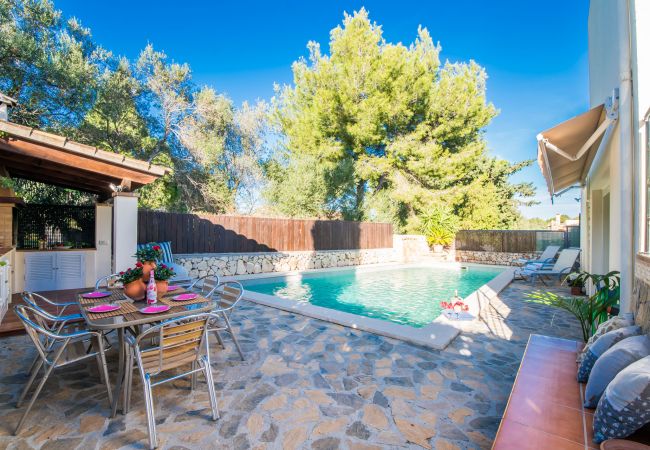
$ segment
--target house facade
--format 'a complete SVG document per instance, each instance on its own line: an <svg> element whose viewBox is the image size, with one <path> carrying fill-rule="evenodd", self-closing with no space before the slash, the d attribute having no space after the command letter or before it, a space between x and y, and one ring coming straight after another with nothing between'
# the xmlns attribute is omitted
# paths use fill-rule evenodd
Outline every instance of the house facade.
<svg viewBox="0 0 650 450"><path fill-rule="evenodd" d="M589 84L590 110L538 135L538 160L552 196L560 195L568 189L579 186L581 193L581 264L583 269L593 273L605 273L615 269L621 272L621 310L626 311L635 309L638 295L635 285L635 275L643 272L644 256L649 244L648 234L647 169L648 161L648 123L650 111L650 2L643 0L591 0L588 20L589 38Z"/></svg>

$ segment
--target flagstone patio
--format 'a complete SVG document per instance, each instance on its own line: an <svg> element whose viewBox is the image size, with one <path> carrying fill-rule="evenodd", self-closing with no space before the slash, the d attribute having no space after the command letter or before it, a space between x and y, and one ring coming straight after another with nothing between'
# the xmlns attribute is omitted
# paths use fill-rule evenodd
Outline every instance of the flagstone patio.
<svg viewBox="0 0 650 450"><path fill-rule="evenodd" d="M160 448L173 449L193 448L362 449L397 448L490 449L530 332L579 339L581 331L573 318L562 311L524 302L521 297L532 288L521 282L514 282L500 294L499 300L482 323L463 333L443 351L435 351L247 302L233 316L247 360L242 363L228 338L226 352L214 347L213 362L222 416L217 423L210 421L208 394L203 382L195 392L189 391L189 381L180 380L154 388ZM94 367L76 366L61 372L48 382L31 415L23 433L18 438L10 435L22 412L14 407L35 351L25 335L0 339L0 449L95 449L146 448L148 444L142 394L138 383L135 388L130 414L110 420L106 396ZM109 363L114 369L116 356L113 350Z"/></svg>

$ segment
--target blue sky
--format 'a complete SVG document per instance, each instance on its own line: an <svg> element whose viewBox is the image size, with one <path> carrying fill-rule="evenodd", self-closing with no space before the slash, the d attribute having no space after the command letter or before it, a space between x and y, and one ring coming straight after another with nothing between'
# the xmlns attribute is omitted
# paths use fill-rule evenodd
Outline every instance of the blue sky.
<svg viewBox="0 0 650 450"><path fill-rule="evenodd" d="M530 1L487 1L473 0L437 1L402 1L252 2L113 0L106 2L79 0L55 0L55 5L67 16L74 16L91 29L96 42L115 53L134 59L147 43L152 43L156 49L165 51L174 61L190 63L195 81L226 93L238 103L246 100L269 99L273 94L273 83L291 83L291 62L307 54L306 45L309 40L317 40L326 51L330 30L341 22L344 11L352 12L363 7L369 10L371 19L381 24L387 41L409 44L415 38L418 24L428 28L434 40L441 42L443 60L462 61L473 59L486 68L488 75L488 98L501 112L486 131L491 154L513 161L536 158L536 134L588 108L587 16L588 0L547 0L543 3ZM513 181L533 181L538 188L537 197L541 205L521 210L527 216L549 217L558 212L573 215L578 214L577 190L571 191L551 204L537 163L513 177Z"/></svg>

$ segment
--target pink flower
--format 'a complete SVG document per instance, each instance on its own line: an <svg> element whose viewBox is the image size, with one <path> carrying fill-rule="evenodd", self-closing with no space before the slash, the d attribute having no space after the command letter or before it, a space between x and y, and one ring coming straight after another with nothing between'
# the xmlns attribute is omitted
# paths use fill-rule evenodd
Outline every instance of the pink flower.
<svg viewBox="0 0 650 450"><path fill-rule="evenodd" d="M158 251L162 248L161 247L157 245L152 247L154 249L152 250Z"/></svg>
<svg viewBox="0 0 650 450"><path fill-rule="evenodd" d="M140 268L144 266L143 265L142 263L138 261L136 264L136 267Z"/></svg>

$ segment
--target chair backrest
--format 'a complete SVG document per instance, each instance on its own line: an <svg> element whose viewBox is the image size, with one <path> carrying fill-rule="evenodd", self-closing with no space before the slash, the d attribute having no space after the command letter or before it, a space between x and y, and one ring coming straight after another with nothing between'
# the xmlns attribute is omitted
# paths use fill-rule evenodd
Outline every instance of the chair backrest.
<svg viewBox="0 0 650 450"><path fill-rule="evenodd" d="M48 311L43 307L46 305L50 305L51 308L56 306L56 304L42 295L34 292L30 292L24 291L21 295L24 302L31 308L38 311L41 317L45 317L50 323L59 321L62 316L58 316L59 312L58 310L56 315ZM46 329L52 329L52 326L45 326Z"/></svg>
<svg viewBox="0 0 650 450"><path fill-rule="evenodd" d="M553 268L553 272L560 272L567 269L571 269L575 263L580 253L580 249L575 249L571 248L569 249L565 249L561 251L555 264Z"/></svg>
<svg viewBox="0 0 650 450"><path fill-rule="evenodd" d="M171 241L166 241L164 242L158 242L143 244L137 244L137 249L139 250L145 247L150 244L161 246L162 256L159 262L170 263L174 263L173 254L171 248Z"/></svg>
<svg viewBox="0 0 650 450"><path fill-rule="evenodd" d="M150 328L136 337L135 344L142 370L151 375L155 375L163 371L192 363L198 360L202 354L201 349L205 347L207 353L207 321L214 316L210 314L199 314L171 320ZM150 342L149 338L154 338L154 344L145 348L141 348L140 344Z"/></svg>
<svg viewBox="0 0 650 450"><path fill-rule="evenodd" d="M217 290L217 304L219 309L226 311L234 308L244 295L244 287L238 281L228 281L220 284Z"/></svg>
<svg viewBox="0 0 650 450"><path fill-rule="evenodd" d="M219 277L215 275L216 276L207 276L200 278L193 283L191 287L199 292L203 296L207 298L211 298L219 285Z"/></svg>
<svg viewBox="0 0 650 450"><path fill-rule="evenodd" d="M554 258L557 254L560 249L560 246L556 246L554 245L552 246L547 246L543 252L538 259L539 259L539 261L545 262L546 260Z"/></svg>
<svg viewBox="0 0 650 450"><path fill-rule="evenodd" d="M59 334L49 329L47 324L51 319L46 316L43 312L30 306L24 305L15 305L14 310L15 314L23 324L27 334L33 342L40 355L47 364L52 364L48 357L51 347L52 339L56 339L61 338Z"/></svg>
<svg viewBox="0 0 650 450"><path fill-rule="evenodd" d="M100 287L104 286L107 288L112 288L121 286L121 282L119 281L120 275L119 273L115 273L99 278L95 284L95 291L99 290Z"/></svg>

